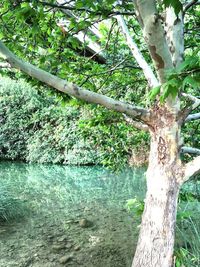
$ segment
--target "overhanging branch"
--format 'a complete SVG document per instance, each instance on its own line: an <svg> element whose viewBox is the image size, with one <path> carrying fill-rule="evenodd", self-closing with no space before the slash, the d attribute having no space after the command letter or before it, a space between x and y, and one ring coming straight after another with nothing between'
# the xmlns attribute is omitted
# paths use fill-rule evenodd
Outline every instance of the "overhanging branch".
<svg viewBox="0 0 200 267"><path fill-rule="evenodd" d="M188 105L182 110L182 114L180 118L181 123L183 123L187 121L191 120L192 116L192 113L190 116L189 114L200 105L200 99L196 97L189 94L183 93L181 93L182 96L186 98L190 101L194 103L189 106Z"/></svg>
<svg viewBox="0 0 200 267"><path fill-rule="evenodd" d="M74 6L67 4L63 3L63 4L56 3L58 4L52 3L51 3L44 1L38 1L38 4L40 4L44 6L47 6L51 8L62 9L74 11L77 11L86 12L90 14L98 15L102 15L104 13L101 10L99 11L90 10L90 9L84 7L82 8L78 8L75 6ZM104 12L108 15L106 16L114 15L112 16L120 14L125 15L129 15L131 16L135 14L134 12L111 10L104 10ZM30 1L26 1L24 2L28 2Z"/></svg>
<svg viewBox="0 0 200 267"><path fill-rule="evenodd" d="M83 100L87 102L101 105L107 108L118 112L123 113L133 118L139 119L143 121L147 121L149 116L149 111L141 107L133 106L133 105L116 100L101 94L96 93L91 91L82 89L76 85L68 82L43 70L40 69L29 63L25 62L21 60L17 57L0 41L0 53L3 57L12 67L20 70L24 72L30 76L58 90L76 98Z"/></svg>
<svg viewBox="0 0 200 267"><path fill-rule="evenodd" d="M200 155L200 149L191 147L187 147L183 146L181 149L181 153L186 154L186 153L191 154L193 154Z"/></svg>
<svg viewBox="0 0 200 267"><path fill-rule="evenodd" d="M186 98L187 98L194 103L193 104L191 107L191 110L193 110L197 108L200 104L200 99L196 97L189 94L183 93L181 93L183 97L184 96Z"/></svg>
<svg viewBox="0 0 200 267"><path fill-rule="evenodd" d="M116 18L124 36L131 51L138 64L142 69L145 77L147 80L150 87L151 88L155 87L159 85L159 83L154 74L151 68L144 58L137 46L130 34L130 33L124 20L122 16L116 16Z"/></svg>
<svg viewBox="0 0 200 267"><path fill-rule="evenodd" d="M136 128L144 131L149 132L149 127L145 124L141 123L143 122L136 121L126 115L124 115L124 118L126 122Z"/></svg>
<svg viewBox="0 0 200 267"><path fill-rule="evenodd" d="M192 120L196 120L200 119L200 113L194 113L196 114L192 114L188 116L185 120L185 122L191 121Z"/></svg>
<svg viewBox="0 0 200 267"><path fill-rule="evenodd" d="M200 1L198 0L193 0L191 1L184 6L183 12L184 16L187 11L188 10L193 6L199 4L200 4Z"/></svg>
<svg viewBox="0 0 200 267"><path fill-rule="evenodd" d="M185 165L184 174L183 181L181 182L185 182L186 181L191 177L199 173L200 173L200 156L197 157L193 160Z"/></svg>

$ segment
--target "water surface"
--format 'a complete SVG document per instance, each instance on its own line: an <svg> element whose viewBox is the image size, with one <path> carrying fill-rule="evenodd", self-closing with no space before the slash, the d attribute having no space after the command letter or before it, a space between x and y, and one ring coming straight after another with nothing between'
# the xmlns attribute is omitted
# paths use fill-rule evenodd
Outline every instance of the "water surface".
<svg viewBox="0 0 200 267"><path fill-rule="evenodd" d="M114 174L100 167L74 167L54 165L44 165L3 162L0 163L0 185L4 187L16 198L25 204L25 216L9 223L0 224L0 266L13 267L17 266L22 267L31 266L36 267L71 266L76 267L80 266L95 267L129 267L135 246L138 233L138 218L129 215L125 207L127 199L138 197L143 198L145 191L145 187L144 168L132 169L128 169L119 174ZM90 223L88 225L80 224L84 220Z"/></svg>

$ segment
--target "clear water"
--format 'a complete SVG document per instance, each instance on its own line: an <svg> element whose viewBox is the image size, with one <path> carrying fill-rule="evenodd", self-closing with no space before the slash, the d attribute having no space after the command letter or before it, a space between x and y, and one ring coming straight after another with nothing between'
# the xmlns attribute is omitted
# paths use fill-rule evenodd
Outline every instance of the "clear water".
<svg viewBox="0 0 200 267"><path fill-rule="evenodd" d="M1 223L0 228L0 267L31 266L36 267L71 266L76 267L80 266L95 267L127 267L131 265L131 261L137 238L139 220L128 214L127 210L125 209L126 201L131 198L138 197L143 198L145 191L145 187L144 168L128 169L119 174L114 174L100 167L74 167L54 165L44 165L3 162L0 163L0 186L7 189L11 195L24 205L22 212L24 216L20 218L20 207L15 219L7 223ZM86 219L88 223L85 228L81 223Z"/></svg>

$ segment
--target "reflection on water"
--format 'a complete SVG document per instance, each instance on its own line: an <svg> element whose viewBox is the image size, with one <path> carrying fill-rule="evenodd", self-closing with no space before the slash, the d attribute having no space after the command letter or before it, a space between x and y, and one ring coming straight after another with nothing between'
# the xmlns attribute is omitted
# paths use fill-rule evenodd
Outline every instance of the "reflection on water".
<svg viewBox="0 0 200 267"><path fill-rule="evenodd" d="M0 164L0 171L1 183L12 183L16 195L16 189L20 194L20 196L28 197L31 201L41 202L45 209L54 208L61 206L64 204L67 209L73 209L77 206L96 201L105 202L109 205L123 204L128 199L138 196L143 197L145 191L144 168L134 169L128 169L119 174L114 174L100 167L74 167L54 165L41 165L33 164L11 163L5 162Z"/></svg>
<svg viewBox="0 0 200 267"><path fill-rule="evenodd" d="M100 167L74 167L54 165L44 165L2 162L0 162L0 184L8 185L13 194L18 198L28 203L30 207L30 213L24 221L12 224L12 231L10 231L11 226L2 226L4 231L0 231L4 244L1 248L0 262L0 266L27 266L32 266L36 267L43 266L64 266L60 258L69 256L66 266L77 266L111 267L130 266L131 257L136 237L138 231L136 228L138 222L129 216L124 208L127 199L133 198L136 196L143 197L145 190L145 180L144 175L145 169L141 168L137 169L128 169L119 174L114 174ZM68 243L71 242L67 249L67 243L61 248L55 251L55 244L57 244L59 236L67 235ZM82 218L86 218L92 222L92 226L84 229L80 227L79 222ZM23 246L21 252L15 247L16 237L18 240L18 245ZM79 250L74 246L80 246ZM34 250L36 256L32 255ZM49 234L52 237L48 239Z"/></svg>

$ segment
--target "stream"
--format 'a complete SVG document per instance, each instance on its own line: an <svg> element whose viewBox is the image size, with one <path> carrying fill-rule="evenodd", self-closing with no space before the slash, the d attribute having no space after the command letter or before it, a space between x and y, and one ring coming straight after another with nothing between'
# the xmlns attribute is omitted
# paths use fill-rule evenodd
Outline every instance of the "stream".
<svg viewBox="0 0 200 267"><path fill-rule="evenodd" d="M31 164L7 162L0 162L0 180L1 196L6 192L12 197L10 208L13 218L0 223L0 267L54 267L69 266L76 267L81 266L86 267L130 267L132 258L136 244L139 228L139 218L129 214L126 208L127 200L135 197L144 198L145 188L144 168L127 169L118 174L114 174L104 168L96 166L85 167Z"/></svg>

